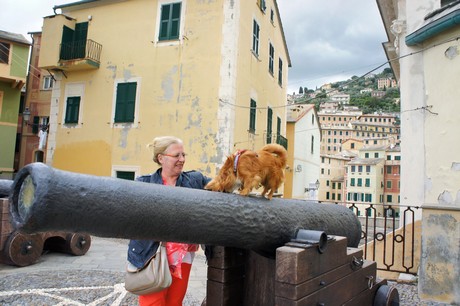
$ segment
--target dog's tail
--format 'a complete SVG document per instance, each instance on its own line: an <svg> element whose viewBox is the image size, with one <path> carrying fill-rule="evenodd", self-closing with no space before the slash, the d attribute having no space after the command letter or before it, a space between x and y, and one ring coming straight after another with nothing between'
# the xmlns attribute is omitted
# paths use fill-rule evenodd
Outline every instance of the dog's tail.
<svg viewBox="0 0 460 306"><path fill-rule="evenodd" d="M278 157L277 159L280 166L284 168L286 166L287 162L287 153L286 149L282 146L278 144L267 144L261 149L264 151L266 151L277 156Z"/></svg>

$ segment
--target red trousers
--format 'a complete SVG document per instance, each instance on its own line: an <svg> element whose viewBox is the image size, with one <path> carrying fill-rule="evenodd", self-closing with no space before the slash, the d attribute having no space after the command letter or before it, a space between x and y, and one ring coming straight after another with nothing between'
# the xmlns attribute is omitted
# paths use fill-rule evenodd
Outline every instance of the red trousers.
<svg viewBox="0 0 460 306"><path fill-rule="evenodd" d="M166 289L159 292L141 296L139 296L139 306L182 306L183 300L185 296L187 290L188 284L191 268L191 264L182 263L181 267L182 279L172 276L172 283L170 287Z"/></svg>

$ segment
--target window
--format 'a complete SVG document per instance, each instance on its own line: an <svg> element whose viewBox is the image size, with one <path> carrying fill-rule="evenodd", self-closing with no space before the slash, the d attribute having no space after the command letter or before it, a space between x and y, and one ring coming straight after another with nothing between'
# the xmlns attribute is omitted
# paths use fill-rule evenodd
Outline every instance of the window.
<svg viewBox="0 0 460 306"><path fill-rule="evenodd" d="M361 173L363 172L363 167L364 166L360 165L358 167L358 172Z"/></svg>
<svg viewBox="0 0 460 306"><path fill-rule="evenodd" d="M249 132L254 133L255 133L256 119L256 110L257 104L256 106L256 101L255 101L251 99L250 104L250 117L249 128Z"/></svg>
<svg viewBox="0 0 460 306"><path fill-rule="evenodd" d="M270 20L273 25L274 23L274 11L275 10L271 9L270 16Z"/></svg>
<svg viewBox="0 0 460 306"><path fill-rule="evenodd" d="M387 181L386 187L389 189L393 188L392 187L392 182L391 181Z"/></svg>
<svg viewBox="0 0 460 306"><path fill-rule="evenodd" d="M314 141L315 139L313 135L311 137L311 154L314 154Z"/></svg>
<svg viewBox="0 0 460 306"><path fill-rule="evenodd" d="M10 44L4 42L0 42L0 63L9 64L9 58L10 48Z"/></svg>
<svg viewBox="0 0 460 306"><path fill-rule="evenodd" d="M366 166L366 172L369 173L371 172L371 167L370 166Z"/></svg>
<svg viewBox="0 0 460 306"><path fill-rule="evenodd" d="M114 123L121 123L134 122L135 108L136 100L136 96L137 82L128 82L124 83L117 83L116 98L115 114Z"/></svg>
<svg viewBox="0 0 460 306"><path fill-rule="evenodd" d="M391 174L392 172L392 167L391 166L387 166L386 168L387 172L387 174Z"/></svg>
<svg viewBox="0 0 460 306"><path fill-rule="evenodd" d="M365 158L369 158L369 153L365 153Z"/></svg>
<svg viewBox="0 0 460 306"><path fill-rule="evenodd" d="M260 28L256 20L254 20L253 23L253 38L252 49L253 53L257 56L260 54L258 52L259 48L259 36Z"/></svg>
<svg viewBox="0 0 460 306"><path fill-rule="evenodd" d="M330 196L330 192L326 192L326 199L329 200Z"/></svg>
<svg viewBox="0 0 460 306"><path fill-rule="evenodd" d="M49 76L45 76L43 79L43 89L45 90L49 90L53 88L54 80L52 76L51 75Z"/></svg>
<svg viewBox="0 0 460 306"><path fill-rule="evenodd" d="M66 106L65 118L64 122L65 124L69 124L78 123L79 116L80 102L81 98L80 96L77 96L73 97L67 97Z"/></svg>
<svg viewBox="0 0 460 306"><path fill-rule="evenodd" d="M366 194L365 197L365 201L368 202L372 202L372 194Z"/></svg>
<svg viewBox="0 0 460 306"><path fill-rule="evenodd" d="M395 160L401 160L401 156L397 155L395 156Z"/></svg>
<svg viewBox="0 0 460 306"><path fill-rule="evenodd" d="M379 153L374 153L374 157L377 158L379 158Z"/></svg>
<svg viewBox="0 0 460 306"><path fill-rule="evenodd" d="M351 178L350 185L351 186L355 186L355 178Z"/></svg>
<svg viewBox="0 0 460 306"><path fill-rule="evenodd" d="M281 118L279 117L277 117L277 127L276 142L277 144L281 144Z"/></svg>
<svg viewBox="0 0 460 306"><path fill-rule="evenodd" d="M367 178L365 180L365 187L370 187L370 180L371 179Z"/></svg>
<svg viewBox="0 0 460 306"><path fill-rule="evenodd" d="M266 4L265 0L259 0L259 7L262 12L265 12L266 10Z"/></svg>
<svg viewBox="0 0 460 306"><path fill-rule="evenodd" d="M387 201L385 202L389 203L392 203L392 195L387 195Z"/></svg>
<svg viewBox="0 0 460 306"><path fill-rule="evenodd" d="M135 178L135 172L129 171L116 171L116 177L121 179L130 180L134 180Z"/></svg>
<svg viewBox="0 0 460 306"><path fill-rule="evenodd" d="M174 40L179 38L180 27L181 5L181 1L176 3L171 3L162 5L161 10L160 26L159 35L159 41Z"/></svg>
<svg viewBox="0 0 460 306"><path fill-rule="evenodd" d="M342 189L342 183L339 182L338 184L338 188L339 190Z"/></svg>
<svg viewBox="0 0 460 306"><path fill-rule="evenodd" d="M279 58L279 64L278 79L278 83L281 87L283 83L283 81L282 83L283 73L283 62L281 58Z"/></svg>
<svg viewBox="0 0 460 306"><path fill-rule="evenodd" d="M351 167L351 171L353 174L356 170L356 166L352 165Z"/></svg>
<svg viewBox="0 0 460 306"><path fill-rule="evenodd" d="M60 53L60 60L66 60L81 59L86 57L86 45L88 29L89 22L82 22L80 23L76 23L74 29L68 27L64 25L63 28L61 44Z"/></svg>
<svg viewBox="0 0 460 306"><path fill-rule="evenodd" d="M351 143L351 149L354 149L355 148L355 144L353 143Z"/></svg>
<svg viewBox="0 0 460 306"><path fill-rule="evenodd" d="M270 42L269 47L269 73L273 75L274 71L274 48L272 44Z"/></svg>
<svg viewBox="0 0 460 306"><path fill-rule="evenodd" d="M268 106L267 119L267 126L266 143L268 144L272 142L272 126L273 112L271 108L269 107Z"/></svg>
<svg viewBox="0 0 460 306"><path fill-rule="evenodd" d="M391 155L387 155L387 160L391 160Z"/></svg>
<svg viewBox="0 0 460 306"><path fill-rule="evenodd" d="M362 180L363 179L359 178L357 180L357 186L360 187L362 186Z"/></svg>

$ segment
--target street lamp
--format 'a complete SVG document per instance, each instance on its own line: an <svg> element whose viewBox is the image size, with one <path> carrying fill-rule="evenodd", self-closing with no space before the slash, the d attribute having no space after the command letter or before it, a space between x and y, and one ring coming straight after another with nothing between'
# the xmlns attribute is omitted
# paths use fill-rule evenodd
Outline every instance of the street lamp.
<svg viewBox="0 0 460 306"><path fill-rule="evenodd" d="M26 107L22 114L23 118L23 120L26 124L27 126L30 118L31 113L28 107Z"/></svg>

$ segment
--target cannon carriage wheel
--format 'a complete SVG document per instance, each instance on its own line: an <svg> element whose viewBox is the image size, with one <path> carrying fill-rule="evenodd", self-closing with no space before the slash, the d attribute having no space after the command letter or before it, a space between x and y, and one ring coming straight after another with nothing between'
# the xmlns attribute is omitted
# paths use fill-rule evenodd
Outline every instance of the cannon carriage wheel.
<svg viewBox="0 0 460 306"><path fill-rule="evenodd" d="M13 264L21 267L30 265L36 262L42 253L44 244L42 236L39 234L26 234L19 231L14 231L9 237L5 245L4 252L6 259Z"/></svg>
<svg viewBox="0 0 460 306"><path fill-rule="evenodd" d="M67 235L65 247L67 252L74 255L79 256L86 254L86 253L89 249L91 245L91 236L87 234L77 233L71 233Z"/></svg>

